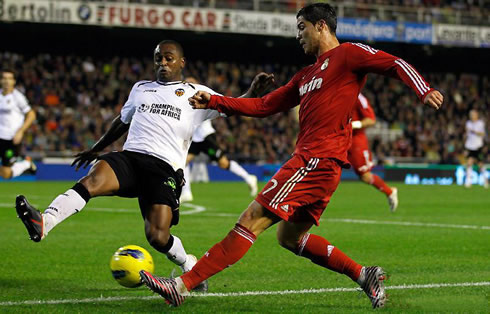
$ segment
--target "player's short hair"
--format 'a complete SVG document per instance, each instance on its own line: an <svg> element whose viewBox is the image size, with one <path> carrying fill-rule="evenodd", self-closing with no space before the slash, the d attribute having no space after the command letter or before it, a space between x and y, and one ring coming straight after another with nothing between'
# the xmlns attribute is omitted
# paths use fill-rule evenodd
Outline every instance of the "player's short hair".
<svg viewBox="0 0 490 314"><path fill-rule="evenodd" d="M158 44L159 46L165 44L171 44L175 46L182 57L184 57L184 50L181 44L176 41L172 40L163 40Z"/></svg>
<svg viewBox="0 0 490 314"><path fill-rule="evenodd" d="M320 20L324 20L329 28L329 29L332 34L336 34L337 24L337 17L335 9L327 3L314 3L306 6L300 9L297 14L296 18L302 17L313 24L315 24Z"/></svg>
<svg viewBox="0 0 490 314"><path fill-rule="evenodd" d="M4 68L0 70L0 75L3 75L3 73L12 73L15 79L16 75L16 73L13 69L9 68Z"/></svg>

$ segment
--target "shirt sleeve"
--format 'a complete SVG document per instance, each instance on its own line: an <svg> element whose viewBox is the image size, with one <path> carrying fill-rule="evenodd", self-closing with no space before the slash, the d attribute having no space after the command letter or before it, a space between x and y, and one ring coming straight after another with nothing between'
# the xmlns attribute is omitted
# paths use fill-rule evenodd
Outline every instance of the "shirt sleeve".
<svg viewBox="0 0 490 314"><path fill-rule="evenodd" d="M433 90L426 81L414 68L414 67L402 59L380 50L375 49L367 45L359 43L349 43L346 45L347 53L345 54L347 67L354 72L359 72L363 74L372 73L382 74L388 76L401 80L407 85L414 90L418 97L422 102L427 94Z"/></svg>
<svg viewBox="0 0 490 314"><path fill-rule="evenodd" d="M139 82L133 86L126 102L122 108L121 111L121 121L126 124L129 124L132 120L132 118L136 110L135 96L136 92Z"/></svg>
<svg viewBox="0 0 490 314"><path fill-rule="evenodd" d="M359 94L358 98L359 108L360 119L363 120L361 119L369 118L375 121L376 117L374 111L371 106L369 101L364 95L360 94Z"/></svg>
<svg viewBox="0 0 490 314"><path fill-rule="evenodd" d="M236 114L253 117L264 117L272 115L279 112L286 111L298 105L300 101L299 96L298 84L300 76L298 72L287 84L260 98L236 98L220 96L212 96L208 105L208 109L215 109L222 113L229 115Z"/></svg>
<svg viewBox="0 0 490 314"><path fill-rule="evenodd" d="M17 95L17 104L19 108L19 109L23 114L27 114L28 112L32 110L32 109L28 103L28 101L26 97L21 93L19 92Z"/></svg>

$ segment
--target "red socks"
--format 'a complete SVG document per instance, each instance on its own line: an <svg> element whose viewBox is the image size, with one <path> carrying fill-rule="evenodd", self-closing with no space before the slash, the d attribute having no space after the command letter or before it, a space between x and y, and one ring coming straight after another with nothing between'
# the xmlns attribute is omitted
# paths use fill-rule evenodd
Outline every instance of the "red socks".
<svg viewBox="0 0 490 314"><path fill-rule="evenodd" d="M238 224L235 225L235 226L222 241L216 244L209 250L205 254L190 271L184 274L180 277L188 290L189 291L203 281L215 274L232 265L242 258L252 245L256 238L254 234L244 227Z"/></svg>
<svg viewBox="0 0 490 314"><path fill-rule="evenodd" d="M378 176L374 174L372 174L372 181L369 183L374 186L382 192L387 196L391 195L392 191L392 189Z"/></svg>
<svg viewBox="0 0 490 314"><path fill-rule="evenodd" d="M352 280L357 281L361 271L362 267L337 248L330 244L330 242L319 236L307 233L302 239L298 248L298 255L308 258L314 263L321 266L342 274L349 276Z"/></svg>

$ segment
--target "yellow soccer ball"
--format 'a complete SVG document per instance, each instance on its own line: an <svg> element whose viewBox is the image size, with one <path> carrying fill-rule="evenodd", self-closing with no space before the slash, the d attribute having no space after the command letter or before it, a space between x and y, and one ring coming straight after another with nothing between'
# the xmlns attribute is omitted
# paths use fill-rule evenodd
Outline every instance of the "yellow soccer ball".
<svg viewBox="0 0 490 314"><path fill-rule="evenodd" d="M116 281L123 286L131 288L137 287L142 284L140 278L139 271L145 270L153 274L154 270L154 265L152 257L148 251L141 247L136 245L125 245L127 246L120 247L113 255L110 261L110 268L113 276Z"/></svg>

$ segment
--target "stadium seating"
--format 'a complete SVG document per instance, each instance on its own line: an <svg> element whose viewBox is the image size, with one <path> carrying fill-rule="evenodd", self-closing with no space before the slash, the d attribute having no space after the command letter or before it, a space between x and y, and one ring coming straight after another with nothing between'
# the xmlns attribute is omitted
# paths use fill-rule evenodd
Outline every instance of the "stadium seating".
<svg viewBox="0 0 490 314"><path fill-rule="evenodd" d="M19 54L0 53L0 66L14 68L17 72L18 88L25 93L38 114L37 122L26 135L25 146L27 153L35 157L52 156L71 156L74 152L88 148L106 131L112 120L119 112L134 82L154 77L151 60L119 57L100 59L70 55L39 54L35 57L26 57ZM442 111L435 112L420 105L413 92L400 82L377 76L371 76L363 92L371 101L378 118L378 127L386 132L371 132L371 147L379 161L400 160L413 160L436 163L459 163L462 158L463 148L464 124L467 119L468 108L476 108L487 115L490 98L490 77L465 74L430 73L425 75L432 84L444 92L447 100ZM219 142L232 158L241 162L260 163L282 162L288 158L293 149L297 130L296 113L292 111L264 119L252 119L241 117L214 120ZM286 83L298 67L273 64L262 65L196 61L187 63L187 74L196 77L206 85L223 94L237 96L246 90L256 73L263 71L275 73L278 84ZM106 150L121 149L123 138ZM400 135L395 138L379 135L391 131Z"/></svg>

